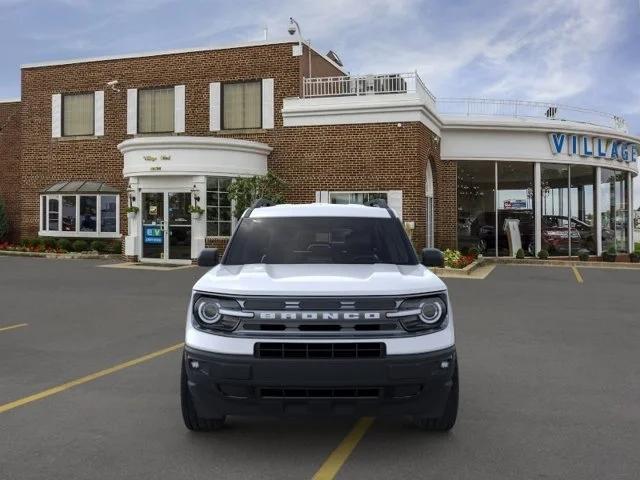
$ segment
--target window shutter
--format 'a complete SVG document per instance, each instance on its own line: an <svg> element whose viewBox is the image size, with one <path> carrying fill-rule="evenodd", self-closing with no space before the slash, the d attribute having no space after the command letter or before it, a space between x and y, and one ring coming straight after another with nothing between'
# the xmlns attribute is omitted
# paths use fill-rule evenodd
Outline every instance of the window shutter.
<svg viewBox="0 0 640 480"><path fill-rule="evenodd" d="M402 190L393 190L387 192L388 204L389 207L394 210L398 218L402 219L403 215L402 208Z"/></svg>
<svg viewBox="0 0 640 480"><path fill-rule="evenodd" d="M178 85L174 87L174 101L175 105L174 118L174 131L177 133L181 133L185 132L185 85Z"/></svg>
<svg viewBox="0 0 640 480"><path fill-rule="evenodd" d="M62 95L60 94L52 94L52 138L57 138L61 137L61 119L62 109L61 111Z"/></svg>
<svg viewBox="0 0 640 480"><path fill-rule="evenodd" d="M329 203L329 192L327 191L317 191L315 192L316 196L316 203Z"/></svg>
<svg viewBox="0 0 640 480"><path fill-rule="evenodd" d="M127 89L127 134L131 134L133 135L137 134L137 89Z"/></svg>
<svg viewBox="0 0 640 480"><path fill-rule="evenodd" d="M209 110L209 131L219 131L221 128L221 86L219 82L214 82L209 84L209 103L210 101Z"/></svg>
<svg viewBox="0 0 640 480"><path fill-rule="evenodd" d="M262 129L274 129L274 79L270 78L262 80Z"/></svg>
<svg viewBox="0 0 640 480"><path fill-rule="evenodd" d="M94 94L94 136L104 136L104 91L96 91Z"/></svg>

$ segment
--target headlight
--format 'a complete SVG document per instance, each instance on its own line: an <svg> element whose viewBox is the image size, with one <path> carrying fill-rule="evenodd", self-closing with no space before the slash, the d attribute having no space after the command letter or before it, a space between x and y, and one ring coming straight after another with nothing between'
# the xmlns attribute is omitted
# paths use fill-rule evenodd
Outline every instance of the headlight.
<svg viewBox="0 0 640 480"><path fill-rule="evenodd" d="M197 326L203 329L213 330L232 331L239 325L241 318L249 318L253 317L253 313L242 311L239 303L235 299L214 297L198 293L194 295L192 313L194 319Z"/></svg>
<svg viewBox="0 0 640 480"><path fill-rule="evenodd" d="M427 297L420 297L407 299L402 302L397 312L386 313L388 318L396 318L407 331L414 332L430 330L438 330L446 327L447 317L447 299L446 294L439 294Z"/></svg>
<svg viewBox="0 0 640 480"><path fill-rule="evenodd" d="M219 302L215 299L205 297L201 297L195 304L195 309L200 321L208 325L213 324L219 321L222 317L220 313L220 306Z"/></svg>
<svg viewBox="0 0 640 480"><path fill-rule="evenodd" d="M437 297L433 297L424 300L420 305L420 312L419 316L420 320L426 324L431 325L436 324L442 320L443 315L446 311L446 307L443 301Z"/></svg>

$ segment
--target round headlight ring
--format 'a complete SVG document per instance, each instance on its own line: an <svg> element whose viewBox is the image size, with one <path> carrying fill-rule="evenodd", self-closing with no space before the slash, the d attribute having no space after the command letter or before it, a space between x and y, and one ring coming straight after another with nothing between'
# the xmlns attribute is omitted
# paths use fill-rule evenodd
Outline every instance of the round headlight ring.
<svg viewBox="0 0 640 480"><path fill-rule="evenodd" d="M419 317L422 322L429 325L433 325L441 321L445 311L445 307L443 301L438 298L431 298L426 300L420 304L420 312Z"/></svg>
<svg viewBox="0 0 640 480"><path fill-rule="evenodd" d="M197 301L196 306L196 310L198 317L200 321L206 324L214 324L218 322L223 317L220 313L220 305L215 299L202 298Z"/></svg>

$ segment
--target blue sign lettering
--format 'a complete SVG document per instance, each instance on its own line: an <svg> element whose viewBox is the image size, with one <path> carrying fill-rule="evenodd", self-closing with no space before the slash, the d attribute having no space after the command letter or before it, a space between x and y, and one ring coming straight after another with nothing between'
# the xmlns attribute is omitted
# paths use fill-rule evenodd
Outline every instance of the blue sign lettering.
<svg viewBox="0 0 640 480"><path fill-rule="evenodd" d="M640 145L633 143L629 143L615 139L599 137L594 137L587 135L572 135L557 132L548 134L551 150L553 155L563 154L570 155L579 155L585 157L592 157L630 162L637 162Z"/></svg>
<svg viewBox="0 0 640 480"><path fill-rule="evenodd" d="M554 133L550 135L552 143L552 146L554 150L554 154L557 154L562 152L564 143L565 141L565 134L562 134Z"/></svg>

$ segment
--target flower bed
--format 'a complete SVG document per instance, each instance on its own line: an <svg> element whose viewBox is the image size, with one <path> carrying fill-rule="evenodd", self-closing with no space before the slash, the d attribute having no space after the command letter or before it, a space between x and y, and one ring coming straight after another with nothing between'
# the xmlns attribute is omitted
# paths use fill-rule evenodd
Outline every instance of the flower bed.
<svg viewBox="0 0 640 480"><path fill-rule="evenodd" d="M50 237L40 237L33 239L24 239L18 244L14 244L7 242L0 242L0 251L9 252L39 254L65 254L73 252L78 253L121 254L121 243L118 239L108 243L99 239L90 240L78 239L73 240L65 238L57 239Z"/></svg>
<svg viewBox="0 0 640 480"><path fill-rule="evenodd" d="M469 254L463 255L460 251L448 249L444 251L445 263L445 267L456 269L462 269L473 263L477 258L474 254Z"/></svg>

